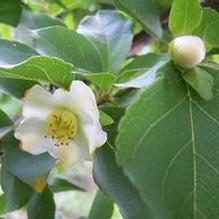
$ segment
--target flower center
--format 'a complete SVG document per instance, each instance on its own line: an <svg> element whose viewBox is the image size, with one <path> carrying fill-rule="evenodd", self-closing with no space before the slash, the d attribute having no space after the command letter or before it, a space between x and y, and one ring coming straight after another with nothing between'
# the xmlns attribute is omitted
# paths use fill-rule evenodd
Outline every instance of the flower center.
<svg viewBox="0 0 219 219"><path fill-rule="evenodd" d="M60 108L56 110L49 114L46 120L47 137L54 139L56 147L57 146L64 145L68 145L71 140L73 140L76 135L78 131L78 119L76 115L74 113L67 109L63 108Z"/></svg>

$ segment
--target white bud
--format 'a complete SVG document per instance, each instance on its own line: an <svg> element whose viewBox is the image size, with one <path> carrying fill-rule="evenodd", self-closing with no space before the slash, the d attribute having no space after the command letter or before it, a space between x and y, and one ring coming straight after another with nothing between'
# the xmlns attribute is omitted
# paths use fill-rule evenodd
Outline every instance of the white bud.
<svg viewBox="0 0 219 219"><path fill-rule="evenodd" d="M202 62L205 57L206 49L205 51L205 46L203 42L199 37L190 35L186 35L188 36L181 36L174 39L170 44L170 53L175 63L181 67L187 69L189 69L197 65Z"/></svg>

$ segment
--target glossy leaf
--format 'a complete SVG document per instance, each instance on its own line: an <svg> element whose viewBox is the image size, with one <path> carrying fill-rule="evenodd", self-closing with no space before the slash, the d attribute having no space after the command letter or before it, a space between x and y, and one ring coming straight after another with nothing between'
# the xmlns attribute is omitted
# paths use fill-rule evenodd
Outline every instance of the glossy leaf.
<svg viewBox="0 0 219 219"><path fill-rule="evenodd" d="M112 200L111 200L105 195L100 191L98 191L96 195L93 203L92 206L91 210L89 214L88 219L95 219L99 218L104 219L110 219L112 217L113 211L114 210L113 207L114 204Z"/></svg>
<svg viewBox="0 0 219 219"><path fill-rule="evenodd" d="M107 90L111 89L111 88L113 84L116 79L116 76L111 73L106 72L106 73L104 72L102 73L94 73L86 74L82 74L83 77L95 84L95 85L103 90Z"/></svg>
<svg viewBox="0 0 219 219"><path fill-rule="evenodd" d="M13 41L11 41L0 39L0 67L9 67L22 62L31 57L37 55L37 52L29 47L23 44ZM0 90L13 95L17 97L21 97L23 96L25 91L34 85L37 82L34 82L22 80L0 78Z"/></svg>
<svg viewBox="0 0 219 219"><path fill-rule="evenodd" d="M11 126L13 123L10 118L9 118L7 114L4 113L6 112L3 112L0 108L0 129L7 126Z"/></svg>
<svg viewBox="0 0 219 219"><path fill-rule="evenodd" d="M0 68L0 77L7 78L21 79L37 81L42 82L46 82L66 88L68 88L70 85L74 77L73 70L73 66L70 64L66 63L60 59L40 56L36 56L28 59L20 64L5 68L1 67Z"/></svg>
<svg viewBox="0 0 219 219"><path fill-rule="evenodd" d="M102 126L107 126L113 124L114 122L112 118L104 112L102 111L100 111L100 122Z"/></svg>
<svg viewBox="0 0 219 219"><path fill-rule="evenodd" d="M47 184L47 178L51 169L52 169L55 163L55 159L51 157L48 153L41 154L36 156L30 154L19 149L19 143L18 143L11 135L11 134L4 138L4 139L2 143L3 147L5 164L8 169L13 175L17 177L25 183L29 184L35 191L40 192L42 191Z"/></svg>
<svg viewBox="0 0 219 219"><path fill-rule="evenodd" d="M29 58L38 54L36 51L29 47L24 44L16 42L17 41L10 41L8 40L0 39L0 66L4 67L14 65L24 61Z"/></svg>
<svg viewBox="0 0 219 219"><path fill-rule="evenodd" d="M27 211L28 215L28 219L40 219L38 218L45 219L54 219L55 217L55 205L53 197L53 195L49 189L47 186L42 193L36 193L33 197L28 204Z"/></svg>
<svg viewBox="0 0 219 219"><path fill-rule="evenodd" d="M92 16L88 16L84 18L81 22L78 27L78 32L86 36L91 40L92 40L100 53L104 63L104 70L110 72L117 72L121 67L131 48L132 44L132 40L133 36L130 22L126 19L120 14L117 11L105 10L103 11L99 11L96 15Z"/></svg>
<svg viewBox="0 0 219 219"><path fill-rule="evenodd" d="M72 191L72 190L79 191L85 191L85 189L75 184L73 184L73 183L61 178L55 178L49 185L50 188L52 192L57 192Z"/></svg>
<svg viewBox="0 0 219 219"><path fill-rule="evenodd" d="M26 91L32 87L32 86L36 84L36 82L32 81L23 80L19 79L5 78L0 78L0 91L1 91L8 94L12 95L18 98L20 98L24 97Z"/></svg>
<svg viewBox="0 0 219 219"><path fill-rule="evenodd" d="M181 35L191 34L194 29L200 24L202 16L202 9L200 5L199 0L174 0L172 6L169 19L169 27L174 36Z"/></svg>
<svg viewBox="0 0 219 219"><path fill-rule="evenodd" d="M105 146L98 149L95 155L93 170L95 181L101 190L110 197L116 202L124 218L130 218L147 219L151 218L149 209L146 203L143 202L138 191L130 182L116 162L115 157L110 145L106 144Z"/></svg>
<svg viewBox="0 0 219 219"><path fill-rule="evenodd" d="M103 112L109 116L113 121L113 123L103 127L105 129L103 130L107 132L107 140L109 144L113 147L114 147L115 143L115 138L117 134L117 129L118 123L123 115L124 115L125 109L122 107L104 106L100 108L101 110L101 112Z"/></svg>
<svg viewBox="0 0 219 219"><path fill-rule="evenodd" d="M0 108L0 141L1 139L1 138L5 136L13 127L13 122L5 112L1 110L1 106ZM1 147L1 142L0 145L0 152L2 152Z"/></svg>
<svg viewBox="0 0 219 219"><path fill-rule="evenodd" d="M62 27L55 26L57 27L50 27L37 30L33 32L32 37L32 45L40 54L50 56L57 57L62 59L66 62L72 63L76 67L83 68L90 71L95 72L102 72L104 63L101 56L96 48L91 41L82 35L72 30Z"/></svg>
<svg viewBox="0 0 219 219"><path fill-rule="evenodd" d="M10 0L4 1L6 0L1 0L0 3L0 22L6 23L12 25L12 26L16 26L19 21L19 20L21 16L22 10L21 3L22 5L21 0Z"/></svg>
<svg viewBox="0 0 219 219"><path fill-rule="evenodd" d="M195 68L191 70L182 74L182 75L184 79L193 89L197 91L200 96L205 100L209 100L212 99L213 95L213 92L214 80L210 73L200 68Z"/></svg>
<svg viewBox="0 0 219 219"><path fill-rule="evenodd" d="M150 212L154 214L149 219L173 219L177 218L186 219L209 218L214 219L218 218L219 210L217 201L218 197L218 172L219 166L218 157L219 121L218 82L217 80L213 92L213 99L207 102L198 97L181 78L180 74L170 62L163 71L163 77L159 78L155 83L143 91L136 102L128 109L125 116L119 126L119 134L117 140L117 159L125 174L137 188L141 195L145 203L150 203ZM212 74L213 78L217 75Z"/></svg>
<svg viewBox="0 0 219 219"><path fill-rule="evenodd" d="M3 164L1 170L1 184L4 191L7 203L6 206L7 206L6 209L8 211L13 211L21 208L30 200L33 195L33 191L28 185L24 183L10 172L7 167Z"/></svg>
<svg viewBox="0 0 219 219"><path fill-rule="evenodd" d="M219 31L219 16L218 12L212 9L208 8L204 8L203 11L203 15L202 20L200 24L193 32L193 34L200 36L203 40L207 42L213 46L218 47L219 45L219 41L218 37Z"/></svg>
<svg viewBox="0 0 219 219"><path fill-rule="evenodd" d="M159 19L158 10L156 5L154 1L152 0L137 0L139 1L133 0L114 0L115 3L119 9L134 17L135 19L141 23L145 30L145 31L158 37L161 37L162 33L161 25Z"/></svg>
<svg viewBox="0 0 219 219"><path fill-rule="evenodd" d="M41 28L43 28L51 26L64 26L64 25L60 20L53 17L51 17L45 14L31 11L25 8L23 8L22 13L22 15L18 25L15 30L15 36L17 41L23 42L27 44L31 45L31 40L32 31Z"/></svg>
<svg viewBox="0 0 219 219"><path fill-rule="evenodd" d="M157 72L169 59L169 57L165 54L156 54L152 53L142 56L140 56L135 59L131 62L123 69L123 73L119 76L118 80L119 81L114 85L120 88L131 88L129 87L136 88L142 88L148 86L155 81L158 76ZM118 83L120 80L122 82Z"/></svg>

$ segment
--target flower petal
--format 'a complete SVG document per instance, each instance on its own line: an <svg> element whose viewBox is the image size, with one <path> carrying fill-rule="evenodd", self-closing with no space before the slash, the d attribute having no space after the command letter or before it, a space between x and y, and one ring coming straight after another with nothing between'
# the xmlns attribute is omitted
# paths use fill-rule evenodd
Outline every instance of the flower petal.
<svg viewBox="0 0 219 219"><path fill-rule="evenodd" d="M90 154L93 155L96 149L97 148L103 145L107 140L107 136L106 132L103 131L99 122L100 121L93 121L93 124L83 124L81 128L82 129L87 141L88 147L89 145Z"/></svg>
<svg viewBox="0 0 219 219"><path fill-rule="evenodd" d="M85 108L85 110L89 110L96 114L96 117L99 118L99 113L96 102L95 96L92 90L86 84L81 81L74 80L71 85L70 92L73 98L77 103L81 109Z"/></svg>
<svg viewBox="0 0 219 219"><path fill-rule="evenodd" d="M98 109L96 103L95 97L92 91L87 85L80 81L73 81L72 83L70 92L66 91L62 89L57 89L54 94L55 97L60 106L63 106L68 108L78 115L82 120L87 119L91 117L99 118L99 114Z"/></svg>
<svg viewBox="0 0 219 219"><path fill-rule="evenodd" d="M73 165L82 158L79 148L72 142L67 146L53 147L48 151L51 155L59 160L59 165L63 168L65 169L71 167Z"/></svg>
<svg viewBox="0 0 219 219"><path fill-rule="evenodd" d="M23 112L23 116L27 118L36 117L40 118L41 119L45 119L55 106L55 101L53 95L51 94L42 87L38 85L36 85L27 91L27 92L24 98Z"/></svg>
<svg viewBox="0 0 219 219"><path fill-rule="evenodd" d="M15 137L19 140L21 141L21 149L35 155L43 153L47 151L53 144L54 146L53 141L44 137L46 132L45 131L45 125L43 121L36 118L30 118L32 119L27 119L23 120L17 128L15 132Z"/></svg>

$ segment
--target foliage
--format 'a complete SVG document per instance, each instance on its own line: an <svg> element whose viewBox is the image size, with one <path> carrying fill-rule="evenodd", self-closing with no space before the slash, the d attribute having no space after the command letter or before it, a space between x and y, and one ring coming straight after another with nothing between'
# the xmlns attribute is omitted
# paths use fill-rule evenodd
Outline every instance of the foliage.
<svg viewBox="0 0 219 219"><path fill-rule="evenodd" d="M90 211L84 219L111 219L115 203L118 207L124 219L217 219L219 214L219 83L218 76L219 16L215 1L181 0L75 0L47 0L40 1L0 0L0 150L1 187L4 193L0 195L0 215L23 208L27 211L28 219L55 219L57 214L54 193L74 191L87 192L83 185L72 182L65 178L64 170L57 165L58 161L48 153L33 155L22 150L22 143L15 139L14 133L22 117L23 97L33 85L39 84L53 94L59 87L68 91L73 80L83 80L94 92L100 114L100 122L108 136L107 142L92 154L89 162L93 162L93 176L98 189ZM206 45L206 57L201 63L190 69L184 69L172 61L169 46L174 38L183 35L192 35L200 37Z"/></svg>

